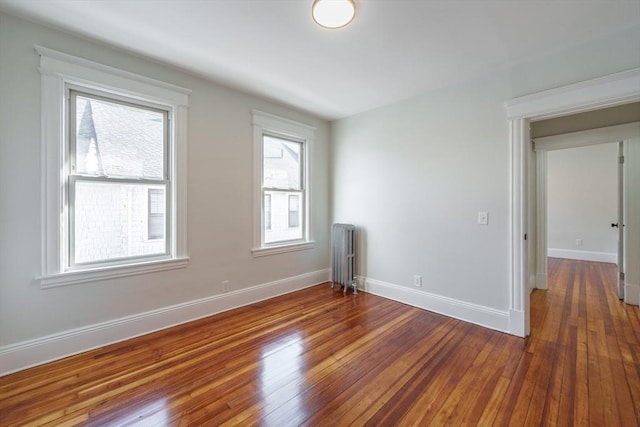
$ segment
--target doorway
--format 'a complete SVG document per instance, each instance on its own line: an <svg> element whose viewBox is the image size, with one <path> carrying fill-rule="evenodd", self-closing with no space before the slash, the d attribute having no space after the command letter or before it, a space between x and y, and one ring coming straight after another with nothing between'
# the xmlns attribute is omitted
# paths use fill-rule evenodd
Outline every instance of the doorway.
<svg viewBox="0 0 640 427"><path fill-rule="evenodd" d="M530 126L532 122L611 107L640 101L640 68L605 77L515 99L506 104L509 127L511 154L511 177L510 288L509 333L525 337L530 334L530 292L535 286L538 278L536 265L539 259L537 239L540 235L536 223L537 211L541 208L536 202L536 181L541 178L536 172L537 167L531 137Z"/></svg>
<svg viewBox="0 0 640 427"><path fill-rule="evenodd" d="M611 263L618 264L618 237L617 229L611 226L618 223L618 143L607 143L597 145L556 150L547 152L547 257Z"/></svg>
<svg viewBox="0 0 640 427"><path fill-rule="evenodd" d="M533 202L537 208L533 226L536 230L535 248L535 277L532 288L547 289L547 256L555 254L562 258L617 263L619 297L632 304L632 298L625 298L625 252L631 252L624 245L625 233L624 225L627 207L623 205L625 168L624 157L624 141L640 136L640 122L532 139L535 162L536 196ZM566 189L562 198L557 198L556 203L561 205L563 220L559 227L548 223L548 210L549 188L547 177L550 172L560 177L559 185ZM588 174L584 175L574 188L567 187L570 181L583 172L580 168L589 170ZM555 172L549 161L554 158L559 158L560 164ZM589 232L587 241L579 234ZM640 198L633 193L633 200ZM640 118L640 108L636 112ZM639 167L632 162L633 168ZM595 231L588 231L589 226ZM634 231L633 240L637 238ZM633 214L637 214L634 207Z"/></svg>

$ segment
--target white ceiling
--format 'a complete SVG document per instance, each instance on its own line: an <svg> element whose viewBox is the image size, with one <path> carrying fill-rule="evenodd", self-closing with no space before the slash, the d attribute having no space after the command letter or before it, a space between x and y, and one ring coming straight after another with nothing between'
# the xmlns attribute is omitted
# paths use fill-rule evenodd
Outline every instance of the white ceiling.
<svg viewBox="0 0 640 427"><path fill-rule="evenodd" d="M348 27L337 30L327 30L316 25L311 18L311 0L0 0L1 10L73 32L165 62L229 86L303 109L330 120L344 117L462 81L477 75L632 26L640 25L640 0L634 0L357 0L357 16Z"/></svg>

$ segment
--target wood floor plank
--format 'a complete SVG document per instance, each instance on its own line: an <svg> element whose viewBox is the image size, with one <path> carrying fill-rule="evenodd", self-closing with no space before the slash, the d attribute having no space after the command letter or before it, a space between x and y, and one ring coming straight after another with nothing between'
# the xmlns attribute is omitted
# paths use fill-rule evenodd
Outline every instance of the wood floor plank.
<svg viewBox="0 0 640 427"><path fill-rule="evenodd" d="M448 409L444 406L452 394L456 394L457 385L479 352L478 348L474 346L467 346L465 339L474 335L470 332L476 327L472 325L464 324L457 328L458 333L453 336L442 349L436 363L429 365L425 365L425 369L420 369L416 375L412 377L408 383L408 388L396 396L376 413L376 419L393 421L397 419L407 424L429 425L442 411ZM375 422L370 425L381 425Z"/></svg>
<svg viewBox="0 0 640 427"><path fill-rule="evenodd" d="M366 377L361 378L361 383L356 383L341 392L330 402L305 421L305 425L313 426L320 424L349 424L361 420L368 420L371 416L366 413L375 414L393 396L406 386L408 378L413 375L425 362L425 357L438 351L451 338L451 333L458 321L442 318L440 322L430 327L422 327L421 336L409 350L399 353L395 352L387 361L393 364L387 369L376 369L367 373ZM366 381L371 381L377 385L375 389L366 386ZM351 404L344 404L344 399L349 399Z"/></svg>
<svg viewBox="0 0 640 427"><path fill-rule="evenodd" d="M640 309L623 304L616 295L616 265L550 258L548 291L535 290L531 296L531 336L524 340L365 293L344 295L324 284L43 365L0 378L0 426L127 425L213 426L224 425L359 425L640 425Z"/></svg>
<svg viewBox="0 0 640 427"><path fill-rule="evenodd" d="M434 423L438 425L460 425L465 422L470 423L472 419L469 414L473 408L475 403L480 401L481 392L484 385L488 382L493 382L494 373L499 373L494 364L498 361L496 353L500 353L496 345L500 338L499 334L492 333L487 336L481 338L485 343L482 347L477 355L456 386L466 390L466 394L465 399L459 399L455 394L451 394L434 420ZM480 368L483 372L477 372Z"/></svg>
<svg viewBox="0 0 640 427"><path fill-rule="evenodd" d="M492 424L497 414L498 409L505 395L512 376L510 365L515 367L518 365L512 361L513 355L521 353L522 343L506 335L502 335L496 348L500 349L493 359L493 372L489 372L471 411L466 419L470 424L479 425L488 425Z"/></svg>

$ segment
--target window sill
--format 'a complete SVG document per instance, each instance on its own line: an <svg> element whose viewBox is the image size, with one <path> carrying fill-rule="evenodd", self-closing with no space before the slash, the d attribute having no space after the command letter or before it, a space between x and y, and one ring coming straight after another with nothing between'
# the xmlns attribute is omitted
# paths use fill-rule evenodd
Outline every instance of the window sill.
<svg viewBox="0 0 640 427"><path fill-rule="evenodd" d="M189 257L182 257L166 260L144 262L119 266L113 266L80 271L73 271L36 277L36 282L40 284L40 288L44 289L65 286L94 281L110 279L131 276L174 269L184 268L188 265Z"/></svg>
<svg viewBox="0 0 640 427"><path fill-rule="evenodd" d="M253 257L259 257L272 255L290 252L299 251L315 248L315 241L307 241L305 242L297 243L278 246L272 246L268 247L256 248L252 250Z"/></svg>

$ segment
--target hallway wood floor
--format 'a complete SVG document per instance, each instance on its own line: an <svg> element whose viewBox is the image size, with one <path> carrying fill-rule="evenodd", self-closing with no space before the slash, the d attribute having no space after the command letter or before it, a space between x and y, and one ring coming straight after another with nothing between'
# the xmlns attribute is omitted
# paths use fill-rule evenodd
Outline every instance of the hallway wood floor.
<svg viewBox="0 0 640 427"><path fill-rule="evenodd" d="M300 291L0 378L0 426L27 425L172 425L201 425L330 426L355 425L385 426L398 425L552 425L637 426L640 421L640 309L620 303L615 294L615 265L550 259L550 290L532 292L532 336L525 340L364 293L344 295L326 284Z"/></svg>

